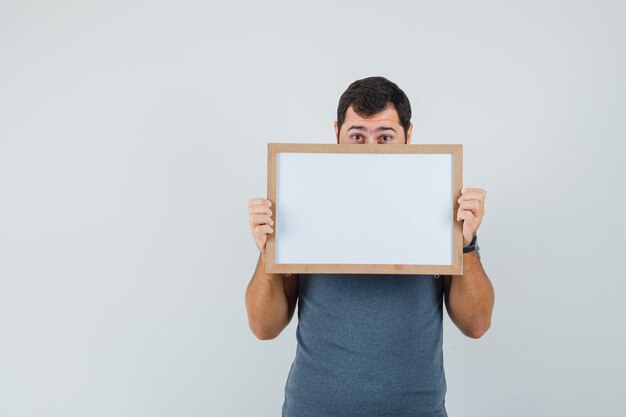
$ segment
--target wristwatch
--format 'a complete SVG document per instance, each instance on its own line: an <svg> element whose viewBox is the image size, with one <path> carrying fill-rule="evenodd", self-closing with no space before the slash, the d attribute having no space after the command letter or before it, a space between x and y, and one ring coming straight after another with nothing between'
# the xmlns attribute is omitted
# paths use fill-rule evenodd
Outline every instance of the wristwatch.
<svg viewBox="0 0 626 417"><path fill-rule="evenodd" d="M472 240L468 246L464 247L463 248L463 253L466 253L471 252L475 250L479 250L481 248L476 244L477 238L477 234L475 234Z"/></svg>

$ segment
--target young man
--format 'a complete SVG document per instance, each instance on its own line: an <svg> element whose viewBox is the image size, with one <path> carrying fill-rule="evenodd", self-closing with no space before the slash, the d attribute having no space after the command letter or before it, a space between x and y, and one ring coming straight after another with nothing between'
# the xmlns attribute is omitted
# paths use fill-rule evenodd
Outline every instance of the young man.
<svg viewBox="0 0 626 417"><path fill-rule="evenodd" d="M480 338L490 327L494 298L493 288L481 264L475 237L484 216L484 203L486 192L482 189L462 189L456 221L463 221L464 259L464 274L459 276L417 275L341 275L317 274L287 275L265 274L265 242L273 229L271 202L262 198L250 199L248 207L250 226L261 256L246 291L246 304L250 329L260 339L265 340L277 337L291 320L298 300L297 352L285 386L285 398L282 411L284 417L398 416L447 416L445 406L446 384L443 365L442 336L443 302L451 319L464 334L473 338ZM384 77L372 77L353 82L339 100L335 130L338 143L369 144L410 143L412 132L410 103L403 91Z"/></svg>

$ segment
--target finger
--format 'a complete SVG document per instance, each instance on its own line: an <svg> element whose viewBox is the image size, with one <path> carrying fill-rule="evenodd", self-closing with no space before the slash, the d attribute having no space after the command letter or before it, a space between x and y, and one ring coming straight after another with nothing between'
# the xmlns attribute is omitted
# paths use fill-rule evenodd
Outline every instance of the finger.
<svg viewBox="0 0 626 417"><path fill-rule="evenodd" d="M266 214L270 216L272 215L272 212L270 208L265 205L262 205L259 204L255 205L249 206L248 213L251 214Z"/></svg>
<svg viewBox="0 0 626 417"><path fill-rule="evenodd" d="M461 202L459 209L462 210L468 210L472 212L475 216L480 217L482 216L483 211L483 207L480 201L476 200L468 200L470 201L465 201Z"/></svg>
<svg viewBox="0 0 626 417"><path fill-rule="evenodd" d="M464 187L461 189L461 193L470 192L477 192L486 194L486 190L485 190L481 188L476 188Z"/></svg>
<svg viewBox="0 0 626 417"><path fill-rule="evenodd" d="M474 219L475 217L473 213L471 211L467 210L459 210L457 214L457 220L461 220L465 221Z"/></svg>
<svg viewBox="0 0 626 417"><path fill-rule="evenodd" d="M463 221L463 227L475 232L478 228L482 222L482 218L475 216L471 211L463 210L457 214L457 221Z"/></svg>
<svg viewBox="0 0 626 417"><path fill-rule="evenodd" d="M458 199L459 208L473 211L476 216L480 217L484 217L484 195L480 193L467 193Z"/></svg>
<svg viewBox="0 0 626 417"><path fill-rule="evenodd" d="M475 200L480 201L484 201L484 196L482 193L478 192L466 192L466 193L459 197L457 201L460 203L463 201Z"/></svg>
<svg viewBox="0 0 626 417"><path fill-rule="evenodd" d="M480 196L480 198L484 200L487 194L486 190L479 188L462 188L461 191L462 196L464 196L467 194Z"/></svg>
<svg viewBox="0 0 626 417"><path fill-rule="evenodd" d="M268 215L260 214L254 214L250 216L250 221L251 225L256 226L260 225L265 224L273 225L273 221Z"/></svg>
<svg viewBox="0 0 626 417"><path fill-rule="evenodd" d="M480 223L476 218L472 216L473 217L467 217L469 218L463 220L462 227L464 235L465 234L470 233L468 234L472 234L476 233L480 225Z"/></svg>
<svg viewBox="0 0 626 417"><path fill-rule="evenodd" d="M265 224L263 225L259 225L254 227L254 233L258 236L260 236L273 233L273 230L269 225Z"/></svg>
<svg viewBox="0 0 626 417"><path fill-rule="evenodd" d="M271 207L272 203L268 200L264 198L254 198L250 200L249 199L248 206L257 205L263 205L267 207Z"/></svg>

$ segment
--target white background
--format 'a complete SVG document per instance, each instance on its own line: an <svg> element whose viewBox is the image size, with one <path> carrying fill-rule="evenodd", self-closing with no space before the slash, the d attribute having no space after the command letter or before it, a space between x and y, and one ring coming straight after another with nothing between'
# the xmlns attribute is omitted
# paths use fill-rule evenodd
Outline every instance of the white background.
<svg viewBox="0 0 626 417"><path fill-rule="evenodd" d="M446 319L444 348L448 385L447 405L450 416L623 416L626 403L623 391L626 346L624 296L624 163L626 128L626 4L622 1L393 1L245 2L112 0L54 1L2 0L0 10L0 416L279 416L286 377L295 351L295 320L275 341L257 341L248 329L243 296L259 255L250 234L246 212L247 200L266 193L266 142L334 142L332 127L338 98L352 80L382 74L399 84L413 101L414 143L464 143L464 186L487 189L486 216L478 232L482 261L497 291L492 329L480 340L467 339Z"/></svg>

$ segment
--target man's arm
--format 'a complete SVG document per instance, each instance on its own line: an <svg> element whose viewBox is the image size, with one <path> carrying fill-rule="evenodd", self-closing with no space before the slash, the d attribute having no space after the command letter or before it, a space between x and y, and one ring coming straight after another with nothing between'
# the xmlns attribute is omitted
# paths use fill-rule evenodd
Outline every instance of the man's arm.
<svg viewBox="0 0 626 417"><path fill-rule="evenodd" d="M446 308L453 323L467 336L473 338L479 338L490 328L495 296L493 287L483 268L476 250L463 254L463 275L443 276Z"/></svg>
<svg viewBox="0 0 626 417"><path fill-rule="evenodd" d="M457 327L468 337L479 338L488 330L491 324L491 317L495 298L493 287L483 268L477 250L463 254L463 268L464 272L462 275L444 276L444 284L446 308L450 317ZM460 198L458 199L459 207L456 220L463 221L463 245L468 246L475 236L478 228L484 217L484 203L486 196L486 190L477 188L462 188Z"/></svg>
<svg viewBox="0 0 626 417"><path fill-rule="evenodd" d="M255 271L248 285L246 292L246 304L249 326L256 337L262 340L272 339L278 336L289 323L293 316L297 300L299 279L297 274L265 274L265 253L261 251Z"/></svg>
<svg viewBox="0 0 626 417"><path fill-rule="evenodd" d="M245 297L249 326L257 338L264 340L275 338L289 323L294 313L298 294L298 274L266 274L265 269L265 249L268 234L273 233L273 224L271 206L271 202L263 198L252 198L248 204L248 215L252 234L259 249L260 254L256 269L247 287Z"/></svg>

